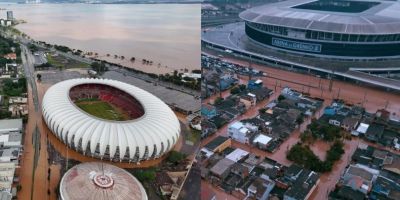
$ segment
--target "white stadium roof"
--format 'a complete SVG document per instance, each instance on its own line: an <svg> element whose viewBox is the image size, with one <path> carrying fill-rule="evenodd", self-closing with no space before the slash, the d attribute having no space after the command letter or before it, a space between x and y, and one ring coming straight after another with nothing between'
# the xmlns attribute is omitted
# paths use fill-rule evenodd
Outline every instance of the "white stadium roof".
<svg viewBox="0 0 400 200"><path fill-rule="evenodd" d="M400 33L400 16L399 12L400 8L400 2L396 1L374 1L362 0L365 2L379 2L379 5L377 5L358 13L352 13L328 11L304 9L293 8L293 7L307 3L312 2L317 0L289 0L281 2L269 4L252 8L240 13L240 18L246 21L257 23L288 27L302 29L336 33L359 34L396 34Z"/></svg>
<svg viewBox="0 0 400 200"><path fill-rule="evenodd" d="M112 165L98 162L86 162L75 166L68 170L64 175L60 183L60 200L83 200L81 199L89 200L124 200L128 199L135 200L148 200L148 198L145 190L141 183L133 176L125 170Z"/></svg>
<svg viewBox="0 0 400 200"><path fill-rule="evenodd" d="M48 126L57 137L71 147L75 147L75 150L82 152L89 149L92 156L103 158L106 152L106 147L112 160L119 146L120 159L122 159L129 148L129 161L135 161L151 159L151 155L155 155L155 158L159 157L173 148L179 137L180 133L180 124L176 116L168 106L158 98L151 94L139 88L119 81L104 79L72 79L67 81L59 82L48 89L43 99L42 106L43 116ZM110 86L121 90L132 96L142 104L144 111L144 115L136 119L125 121L115 121L102 119L89 114L77 107L70 99L69 92L71 88L83 84L101 84ZM96 152L97 143L100 151ZM81 148L77 147L81 143ZM135 158L136 153L138 157Z"/></svg>

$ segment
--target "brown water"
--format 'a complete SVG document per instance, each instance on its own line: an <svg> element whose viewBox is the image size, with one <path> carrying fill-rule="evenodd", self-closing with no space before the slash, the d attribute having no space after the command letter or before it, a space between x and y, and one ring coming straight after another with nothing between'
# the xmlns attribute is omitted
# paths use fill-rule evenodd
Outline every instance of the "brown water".
<svg viewBox="0 0 400 200"><path fill-rule="evenodd" d="M52 44L64 45L87 52L97 52L100 58L149 72L157 73L163 73L186 68L190 70L200 68L200 4L130 4L120 5L96 4L1 4L0 7L13 11L15 19L22 19L27 22L16 27L36 40L45 41ZM154 61L152 65L142 65L142 59ZM124 56L125 59L114 59L114 55ZM137 58L135 63L130 62L131 57ZM5 11L1 11L0 15L5 15Z"/></svg>

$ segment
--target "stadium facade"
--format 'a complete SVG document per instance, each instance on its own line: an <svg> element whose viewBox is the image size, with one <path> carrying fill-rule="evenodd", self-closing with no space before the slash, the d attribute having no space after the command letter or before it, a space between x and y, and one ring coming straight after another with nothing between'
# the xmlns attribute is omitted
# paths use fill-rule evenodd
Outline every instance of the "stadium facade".
<svg viewBox="0 0 400 200"><path fill-rule="evenodd" d="M42 108L43 117L48 127L60 140L71 148L85 155L103 159L108 159L117 162L137 162L159 158L172 149L178 140L180 133L180 124L175 114L163 101L151 94L139 88L119 81L104 79L72 79L65 81L59 82L48 89L43 99ZM84 99L92 99L95 98L110 104L121 109L128 115L128 119L124 120L109 120L97 117L86 112L77 106L74 102Z"/></svg>
<svg viewBox="0 0 400 200"><path fill-rule="evenodd" d="M240 13L240 18L245 21L245 31L247 36L252 40L263 45L285 51L322 57L353 58L363 58L367 59L372 58L396 58L400 57L400 3L395 1L379 1L329 0L290 0L252 8Z"/></svg>

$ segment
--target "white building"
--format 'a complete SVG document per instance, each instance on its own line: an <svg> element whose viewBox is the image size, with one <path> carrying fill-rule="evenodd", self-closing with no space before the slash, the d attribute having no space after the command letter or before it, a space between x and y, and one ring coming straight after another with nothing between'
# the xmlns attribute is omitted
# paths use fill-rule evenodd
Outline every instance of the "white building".
<svg viewBox="0 0 400 200"><path fill-rule="evenodd" d="M258 146L260 148L264 148L262 149L266 148L269 143L272 139L272 138L262 134L260 134L256 136L253 141L253 144Z"/></svg>
<svg viewBox="0 0 400 200"><path fill-rule="evenodd" d="M237 162L241 161L242 160L248 156L249 154L250 153L246 151L239 148L236 149L225 157L226 158L232 161Z"/></svg>
<svg viewBox="0 0 400 200"><path fill-rule="evenodd" d="M252 134L250 130L241 122L236 122L231 125L230 125L228 129L228 133L229 137L239 142L247 144L249 143L249 140Z"/></svg>
<svg viewBox="0 0 400 200"><path fill-rule="evenodd" d="M12 132L19 132L21 133L23 129L22 123L22 119L6 119L4 120L0 120L0 134L1 134Z"/></svg>

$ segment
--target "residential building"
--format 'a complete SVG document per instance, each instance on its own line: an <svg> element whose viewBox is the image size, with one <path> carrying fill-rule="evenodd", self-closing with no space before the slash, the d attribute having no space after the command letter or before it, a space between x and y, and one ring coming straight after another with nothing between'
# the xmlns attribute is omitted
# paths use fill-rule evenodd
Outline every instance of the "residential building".
<svg viewBox="0 0 400 200"><path fill-rule="evenodd" d="M203 104L201 107L201 116L206 118L209 119L215 117L217 115L217 111L215 106L208 104Z"/></svg>
<svg viewBox="0 0 400 200"><path fill-rule="evenodd" d="M252 135L251 131L241 122L236 122L232 124L231 124L228 129L228 133L229 137L237 141L242 143L249 144L250 140L250 138Z"/></svg>
<svg viewBox="0 0 400 200"><path fill-rule="evenodd" d="M319 175L315 172L310 170L302 169L300 173L301 174L298 174L296 179L290 187L284 194L284 200L305 200L309 199L309 198L317 186L319 182Z"/></svg>
<svg viewBox="0 0 400 200"><path fill-rule="evenodd" d="M257 177L248 188L247 191L247 197L258 200L267 200L270 194L270 193L275 186L275 182L271 180L267 177L262 177Z"/></svg>
<svg viewBox="0 0 400 200"><path fill-rule="evenodd" d="M247 86L248 89L251 90L258 89L263 87L263 81L259 79L255 80L249 80Z"/></svg>
<svg viewBox="0 0 400 200"><path fill-rule="evenodd" d="M229 159L225 158L224 158L220 160L210 169L210 173L220 181L224 179L229 175L231 168L235 163L235 162Z"/></svg>

